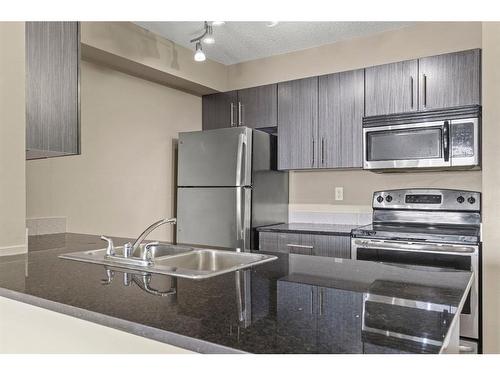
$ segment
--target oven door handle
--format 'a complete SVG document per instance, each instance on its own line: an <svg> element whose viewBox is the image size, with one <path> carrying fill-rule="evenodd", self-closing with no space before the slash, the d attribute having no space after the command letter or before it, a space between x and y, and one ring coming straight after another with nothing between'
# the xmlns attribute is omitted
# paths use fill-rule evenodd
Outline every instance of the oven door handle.
<svg viewBox="0 0 500 375"><path fill-rule="evenodd" d="M445 121L443 127L443 144L444 162L448 162L450 158L450 126L449 121Z"/></svg>
<svg viewBox="0 0 500 375"><path fill-rule="evenodd" d="M477 247L475 246L428 243L407 243L394 241L380 240L370 240L356 239L353 244L358 248L378 249L413 252L428 252L446 254L458 254L469 255L477 252Z"/></svg>

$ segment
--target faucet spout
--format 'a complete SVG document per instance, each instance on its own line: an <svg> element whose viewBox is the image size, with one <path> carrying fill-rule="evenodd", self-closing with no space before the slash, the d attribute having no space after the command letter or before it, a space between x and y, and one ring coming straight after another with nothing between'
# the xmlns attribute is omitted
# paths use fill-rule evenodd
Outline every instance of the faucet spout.
<svg viewBox="0 0 500 375"><path fill-rule="evenodd" d="M165 218L154 223L144 230L144 231L135 241L132 245L131 253L132 255L135 251L140 245L147 237L150 233L160 226L164 224L176 224L176 218L168 218L170 219Z"/></svg>

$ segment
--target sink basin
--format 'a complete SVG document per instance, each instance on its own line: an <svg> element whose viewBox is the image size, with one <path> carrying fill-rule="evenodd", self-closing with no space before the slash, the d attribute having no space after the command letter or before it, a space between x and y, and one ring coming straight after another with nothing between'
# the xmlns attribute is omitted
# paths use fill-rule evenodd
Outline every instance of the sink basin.
<svg viewBox="0 0 500 375"><path fill-rule="evenodd" d="M162 268L170 268L172 272L181 277L196 278L200 278L209 277L241 269L276 259L276 257L262 254L236 252L219 250L203 249L198 249L193 251L175 256L172 256L157 260L154 266Z"/></svg>
<svg viewBox="0 0 500 375"><path fill-rule="evenodd" d="M59 256L60 258L137 270L152 273L156 273L179 277L194 279L201 279L211 277L257 265L278 259L274 256L261 254L220 250L207 249L165 244L151 245L152 263L148 265L140 264L128 258L119 259L123 254L123 247L115 247L115 252L118 257L106 258L106 249L101 249L64 254ZM134 259L140 259L144 251L144 246L142 246L133 253Z"/></svg>

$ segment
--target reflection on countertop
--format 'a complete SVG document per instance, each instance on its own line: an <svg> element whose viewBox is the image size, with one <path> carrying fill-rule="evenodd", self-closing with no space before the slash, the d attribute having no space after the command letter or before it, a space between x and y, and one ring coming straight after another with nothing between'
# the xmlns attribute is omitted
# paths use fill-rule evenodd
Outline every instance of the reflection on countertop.
<svg viewBox="0 0 500 375"><path fill-rule="evenodd" d="M98 236L69 234L36 236L30 238L28 255L0 257L0 295L36 305L191 350L207 353L247 352L256 353L439 353L462 301L470 286L472 273L428 268L408 268L392 265L342 259L275 253L279 260L244 271L235 272L199 281L142 273L131 275L131 271L60 259L56 256L68 252L88 250L104 247ZM117 244L128 241L123 239L114 239ZM402 303L385 303L389 300Z"/></svg>

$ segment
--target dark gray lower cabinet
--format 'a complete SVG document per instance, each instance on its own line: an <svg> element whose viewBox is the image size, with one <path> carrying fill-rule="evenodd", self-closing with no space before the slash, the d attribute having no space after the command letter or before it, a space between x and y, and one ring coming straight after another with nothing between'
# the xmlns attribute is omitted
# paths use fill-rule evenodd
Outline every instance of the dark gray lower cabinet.
<svg viewBox="0 0 500 375"><path fill-rule="evenodd" d="M316 287L311 285L296 283L285 281L277 281L277 311L279 339L284 340L289 346L292 351L294 347L310 348L310 352L316 352L317 339L316 298Z"/></svg>
<svg viewBox="0 0 500 375"><path fill-rule="evenodd" d="M349 353L362 353L363 349L361 333L362 325L362 314L363 294L358 292L322 287L318 287L318 325L319 329L318 342L322 352Z"/></svg>
<svg viewBox="0 0 500 375"><path fill-rule="evenodd" d="M290 348L294 347L292 340L300 340L301 347L306 348L306 352L325 353L362 353L363 347L361 334L362 324L362 314L363 294L358 292L306 284L281 279L277 283L277 310L279 338L288 341Z"/></svg>
<svg viewBox="0 0 500 375"><path fill-rule="evenodd" d="M304 234L300 233L268 232L259 232L259 250L268 251L274 251L294 254L298 254L318 256L344 258L348 259L351 257L350 240L350 236L328 235Z"/></svg>
<svg viewBox="0 0 500 375"><path fill-rule="evenodd" d="M79 135L80 111L79 79L80 47L79 22L26 22L25 30L26 48L26 155L27 159L33 159L76 154L80 153Z"/></svg>

